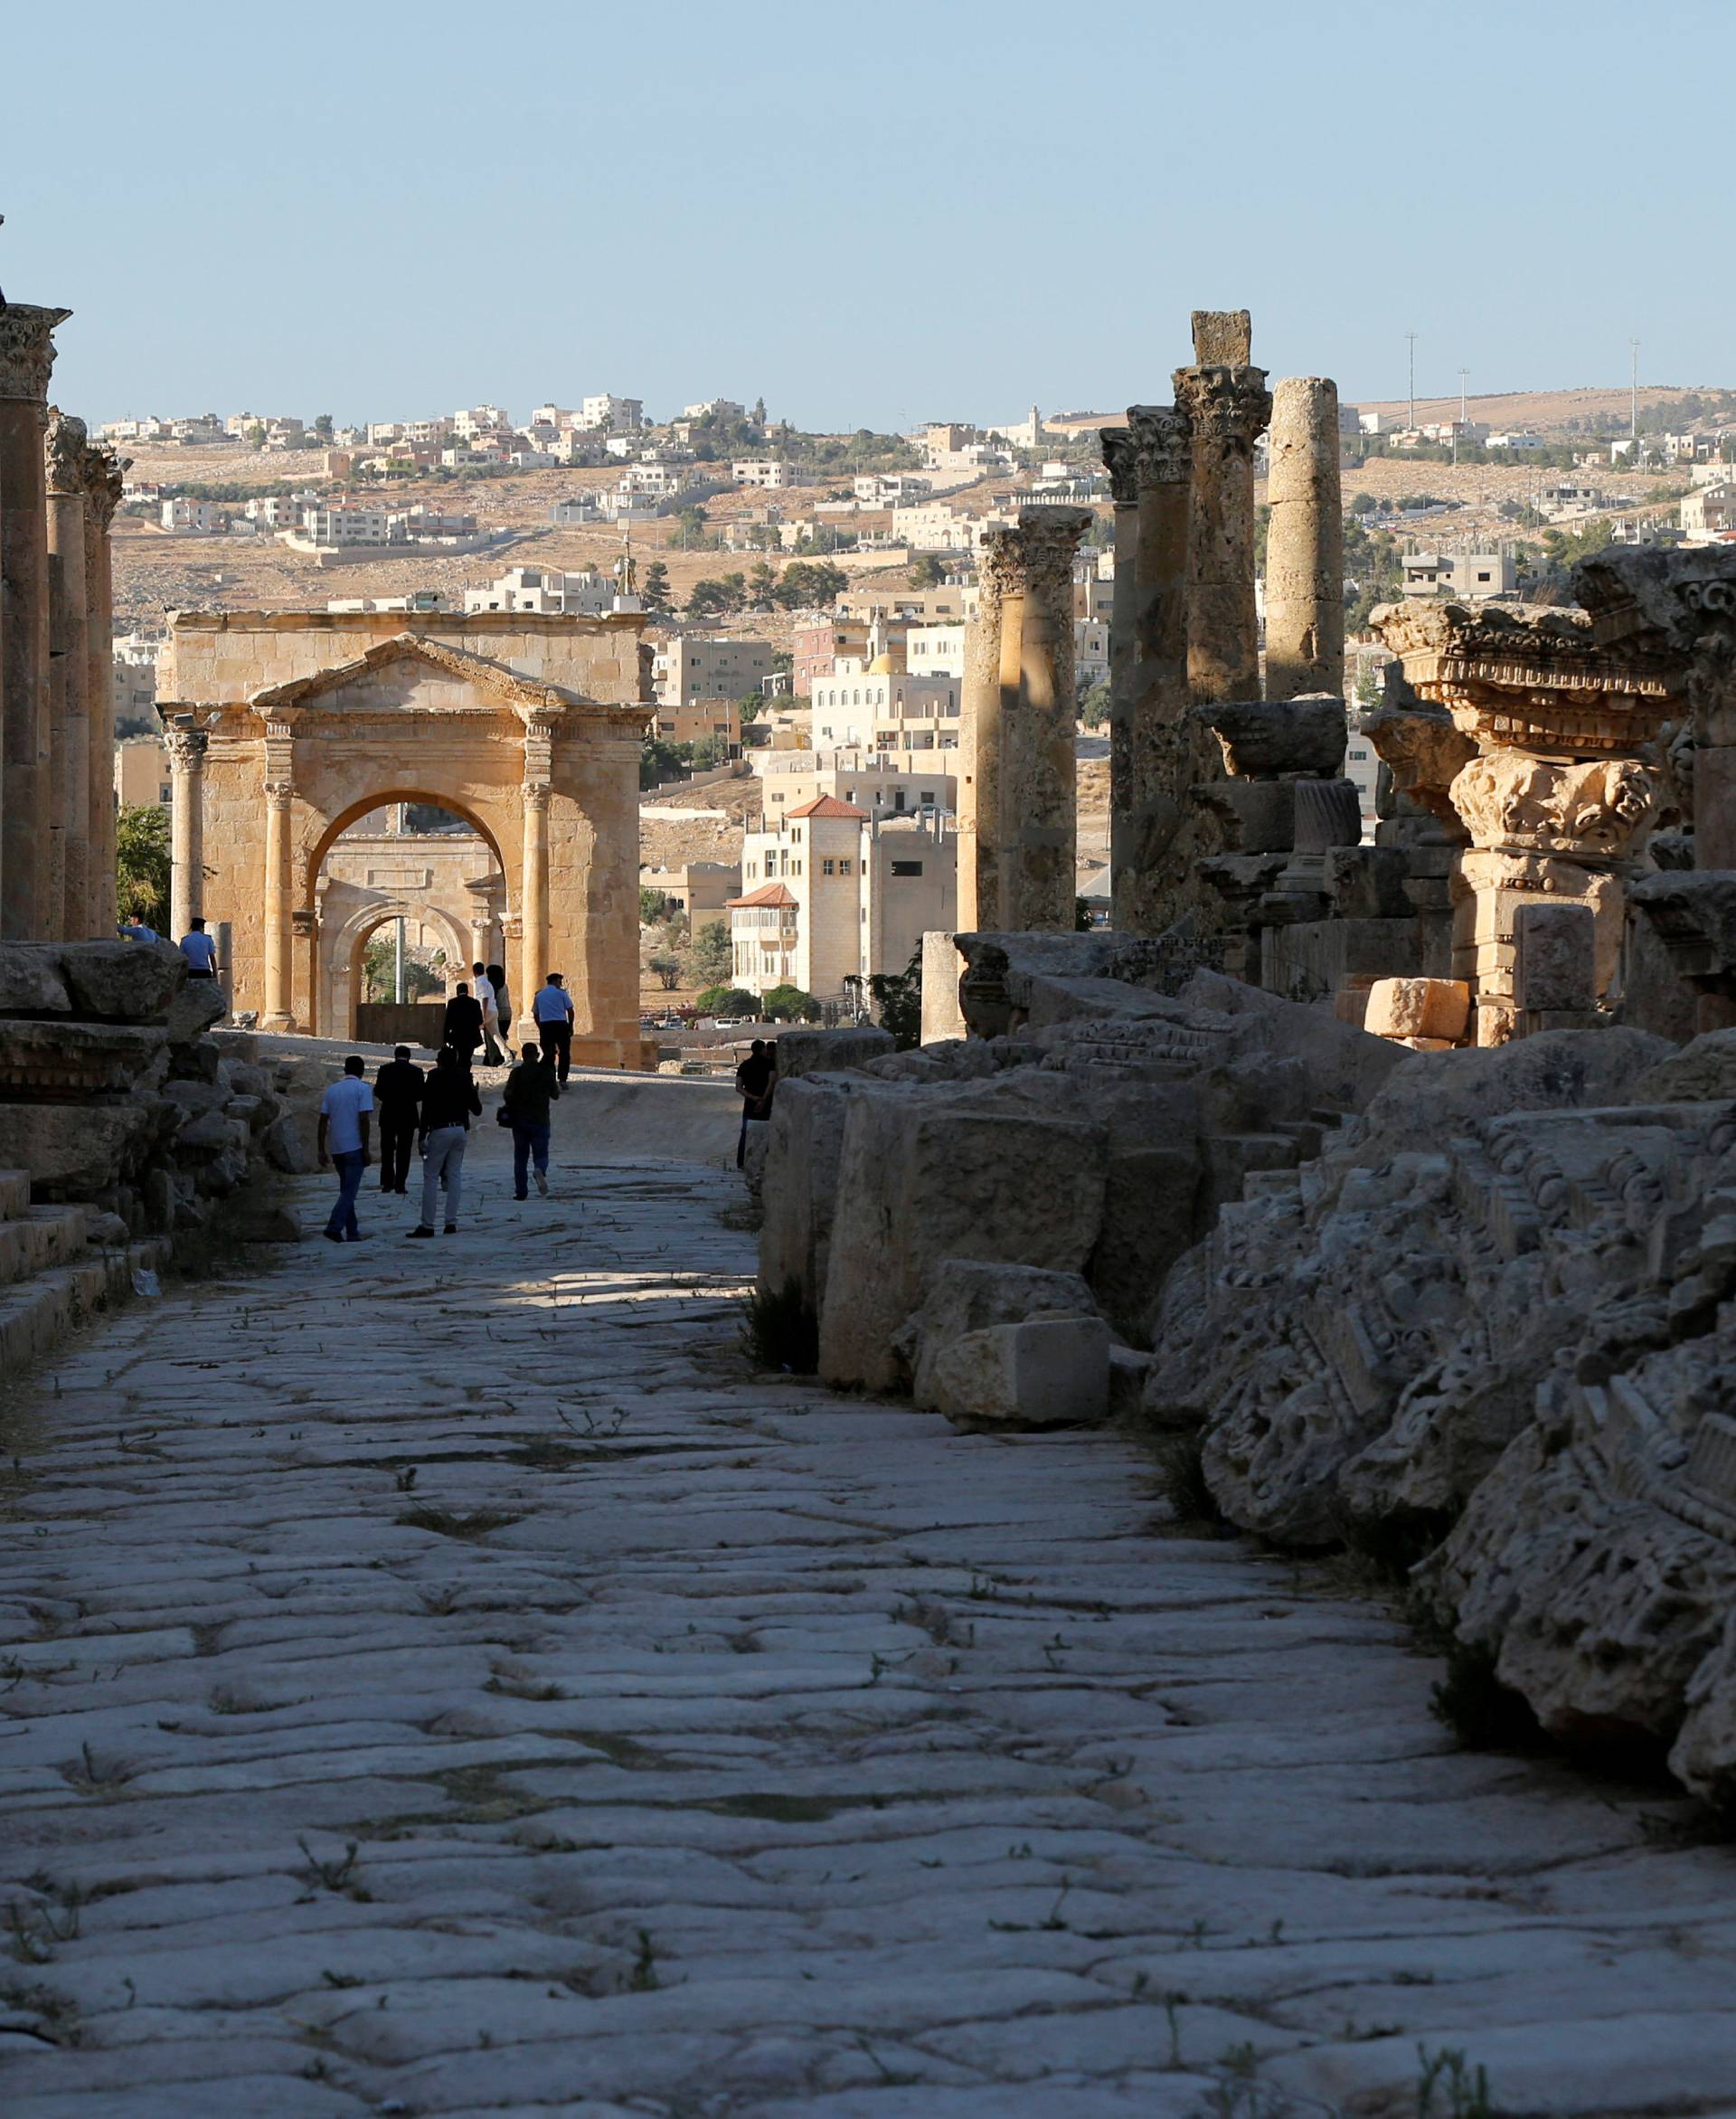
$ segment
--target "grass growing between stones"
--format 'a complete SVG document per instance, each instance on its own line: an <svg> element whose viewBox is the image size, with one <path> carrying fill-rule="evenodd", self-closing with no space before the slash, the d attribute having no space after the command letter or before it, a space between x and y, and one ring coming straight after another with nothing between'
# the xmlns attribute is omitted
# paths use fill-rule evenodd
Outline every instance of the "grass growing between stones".
<svg viewBox="0 0 1736 2119"><path fill-rule="evenodd" d="M1175 1437L1160 1446L1157 1452L1158 1483L1181 1528L1195 1535L1226 1537L1233 1534L1207 1481L1203 1461L1203 1435L1195 1432Z"/></svg>
<svg viewBox="0 0 1736 2119"><path fill-rule="evenodd" d="M818 1365L818 1321L816 1313L805 1299L797 1282L790 1277L778 1291L755 1290L745 1301L741 1339L743 1348L758 1367L806 1375L816 1374Z"/></svg>

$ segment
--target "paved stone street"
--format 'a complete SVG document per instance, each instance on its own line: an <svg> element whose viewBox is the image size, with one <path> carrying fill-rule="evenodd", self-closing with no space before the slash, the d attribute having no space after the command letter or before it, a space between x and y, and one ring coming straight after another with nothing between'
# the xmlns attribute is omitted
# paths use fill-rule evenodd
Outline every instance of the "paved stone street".
<svg viewBox="0 0 1736 2119"><path fill-rule="evenodd" d="M364 1192L366 1248L307 1242L266 1273L131 1307L44 1371L0 1520L0 2105L11 2119L229 2119L517 2111L863 2119L1327 2113L1710 2113L1736 2096L1736 1863L1672 1793L1588 1782L1554 1762L1458 1753L1427 1711L1433 1669L1383 1613L1239 1545L1175 1537L1139 1452L1113 1437L968 1438L935 1417L751 1376L735 1346L735 1301L753 1266L733 1172L656 1161L561 1168L551 1201L511 1202L505 1135L482 1125L460 1237L405 1244L406 1204ZM584 1093L560 1110L556 1149L583 1136Z"/></svg>

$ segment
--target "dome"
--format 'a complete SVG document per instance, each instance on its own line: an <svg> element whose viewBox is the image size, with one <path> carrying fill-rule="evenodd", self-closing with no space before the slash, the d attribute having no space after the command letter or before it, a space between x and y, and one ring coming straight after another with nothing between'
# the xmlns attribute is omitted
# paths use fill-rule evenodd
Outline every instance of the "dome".
<svg viewBox="0 0 1736 2119"><path fill-rule="evenodd" d="M874 657L869 665L867 674L873 675L897 674L890 654L883 652Z"/></svg>

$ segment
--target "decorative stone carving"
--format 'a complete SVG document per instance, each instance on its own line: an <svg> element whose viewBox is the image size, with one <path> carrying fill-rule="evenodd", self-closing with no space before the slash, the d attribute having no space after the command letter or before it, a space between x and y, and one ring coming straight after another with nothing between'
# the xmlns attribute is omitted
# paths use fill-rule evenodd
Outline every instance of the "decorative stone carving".
<svg viewBox="0 0 1736 2119"><path fill-rule="evenodd" d="M51 407L44 440L45 471L48 491L58 494L82 495L84 488L86 459L90 447L85 421Z"/></svg>
<svg viewBox="0 0 1736 2119"><path fill-rule="evenodd" d="M1174 380L1177 406L1184 412L1194 442L1207 440L1220 449L1244 455L1250 463L1254 443L1269 424L1273 400L1265 386L1265 371L1257 368L1224 365L1202 366L1175 370Z"/></svg>
<svg viewBox="0 0 1736 2119"><path fill-rule="evenodd" d="M1618 859L1628 853L1636 836L1653 819L1658 808L1660 783L1656 771L1631 758L1564 765L1514 750L1474 758L1454 779L1450 791L1453 806L1469 831L1474 847L1567 855L1581 861Z"/></svg>
<svg viewBox="0 0 1736 2119"><path fill-rule="evenodd" d="M45 401L55 355L52 334L73 313L69 309L8 303L0 306L0 400Z"/></svg>
<svg viewBox="0 0 1736 2119"><path fill-rule="evenodd" d="M1127 428L1106 428L1099 430L1102 457L1110 478L1112 499L1118 507L1137 506L1138 495L1137 444L1132 431Z"/></svg>
<svg viewBox="0 0 1736 2119"><path fill-rule="evenodd" d="M123 496L125 475L133 459L120 457L104 444L87 443L83 452L81 486L92 520L100 533L107 534Z"/></svg>
<svg viewBox="0 0 1736 2119"><path fill-rule="evenodd" d="M1186 414L1179 405L1141 405L1128 407L1129 429L1136 450L1137 484L1141 487L1184 484L1188 480L1192 461L1192 436Z"/></svg>
<svg viewBox="0 0 1736 2119"><path fill-rule="evenodd" d="M195 774L200 771L210 746L209 734L197 729L169 726L162 733L174 774L181 775Z"/></svg>

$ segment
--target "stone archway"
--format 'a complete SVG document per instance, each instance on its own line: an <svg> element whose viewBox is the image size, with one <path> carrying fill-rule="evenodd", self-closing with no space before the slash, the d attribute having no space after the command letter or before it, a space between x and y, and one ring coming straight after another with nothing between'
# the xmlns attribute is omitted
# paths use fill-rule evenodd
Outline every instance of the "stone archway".
<svg viewBox="0 0 1736 2119"><path fill-rule="evenodd" d="M505 907L503 958L514 992L528 998L551 968L564 972L577 1015L574 1055L601 1064L637 1064L637 766L641 737L650 716L648 661L637 613L585 620L524 614L405 619L382 614L250 613L174 616L163 675L165 718L180 715L195 736L177 761L176 798L193 818L184 889L189 905L227 930L233 1007L256 1010L266 1028L311 1028L321 1020L320 864L342 830L373 808L399 799L434 803L472 822L495 856Z"/></svg>
<svg viewBox="0 0 1736 2119"><path fill-rule="evenodd" d="M448 962L461 978L468 965L469 937L444 908L407 899L378 898L354 908L337 923L320 922L316 1034L352 1040L355 1034L355 1010L359 1001L363 957L368 942L381 927L399 918L420 921L445 930Z"/></svg>

